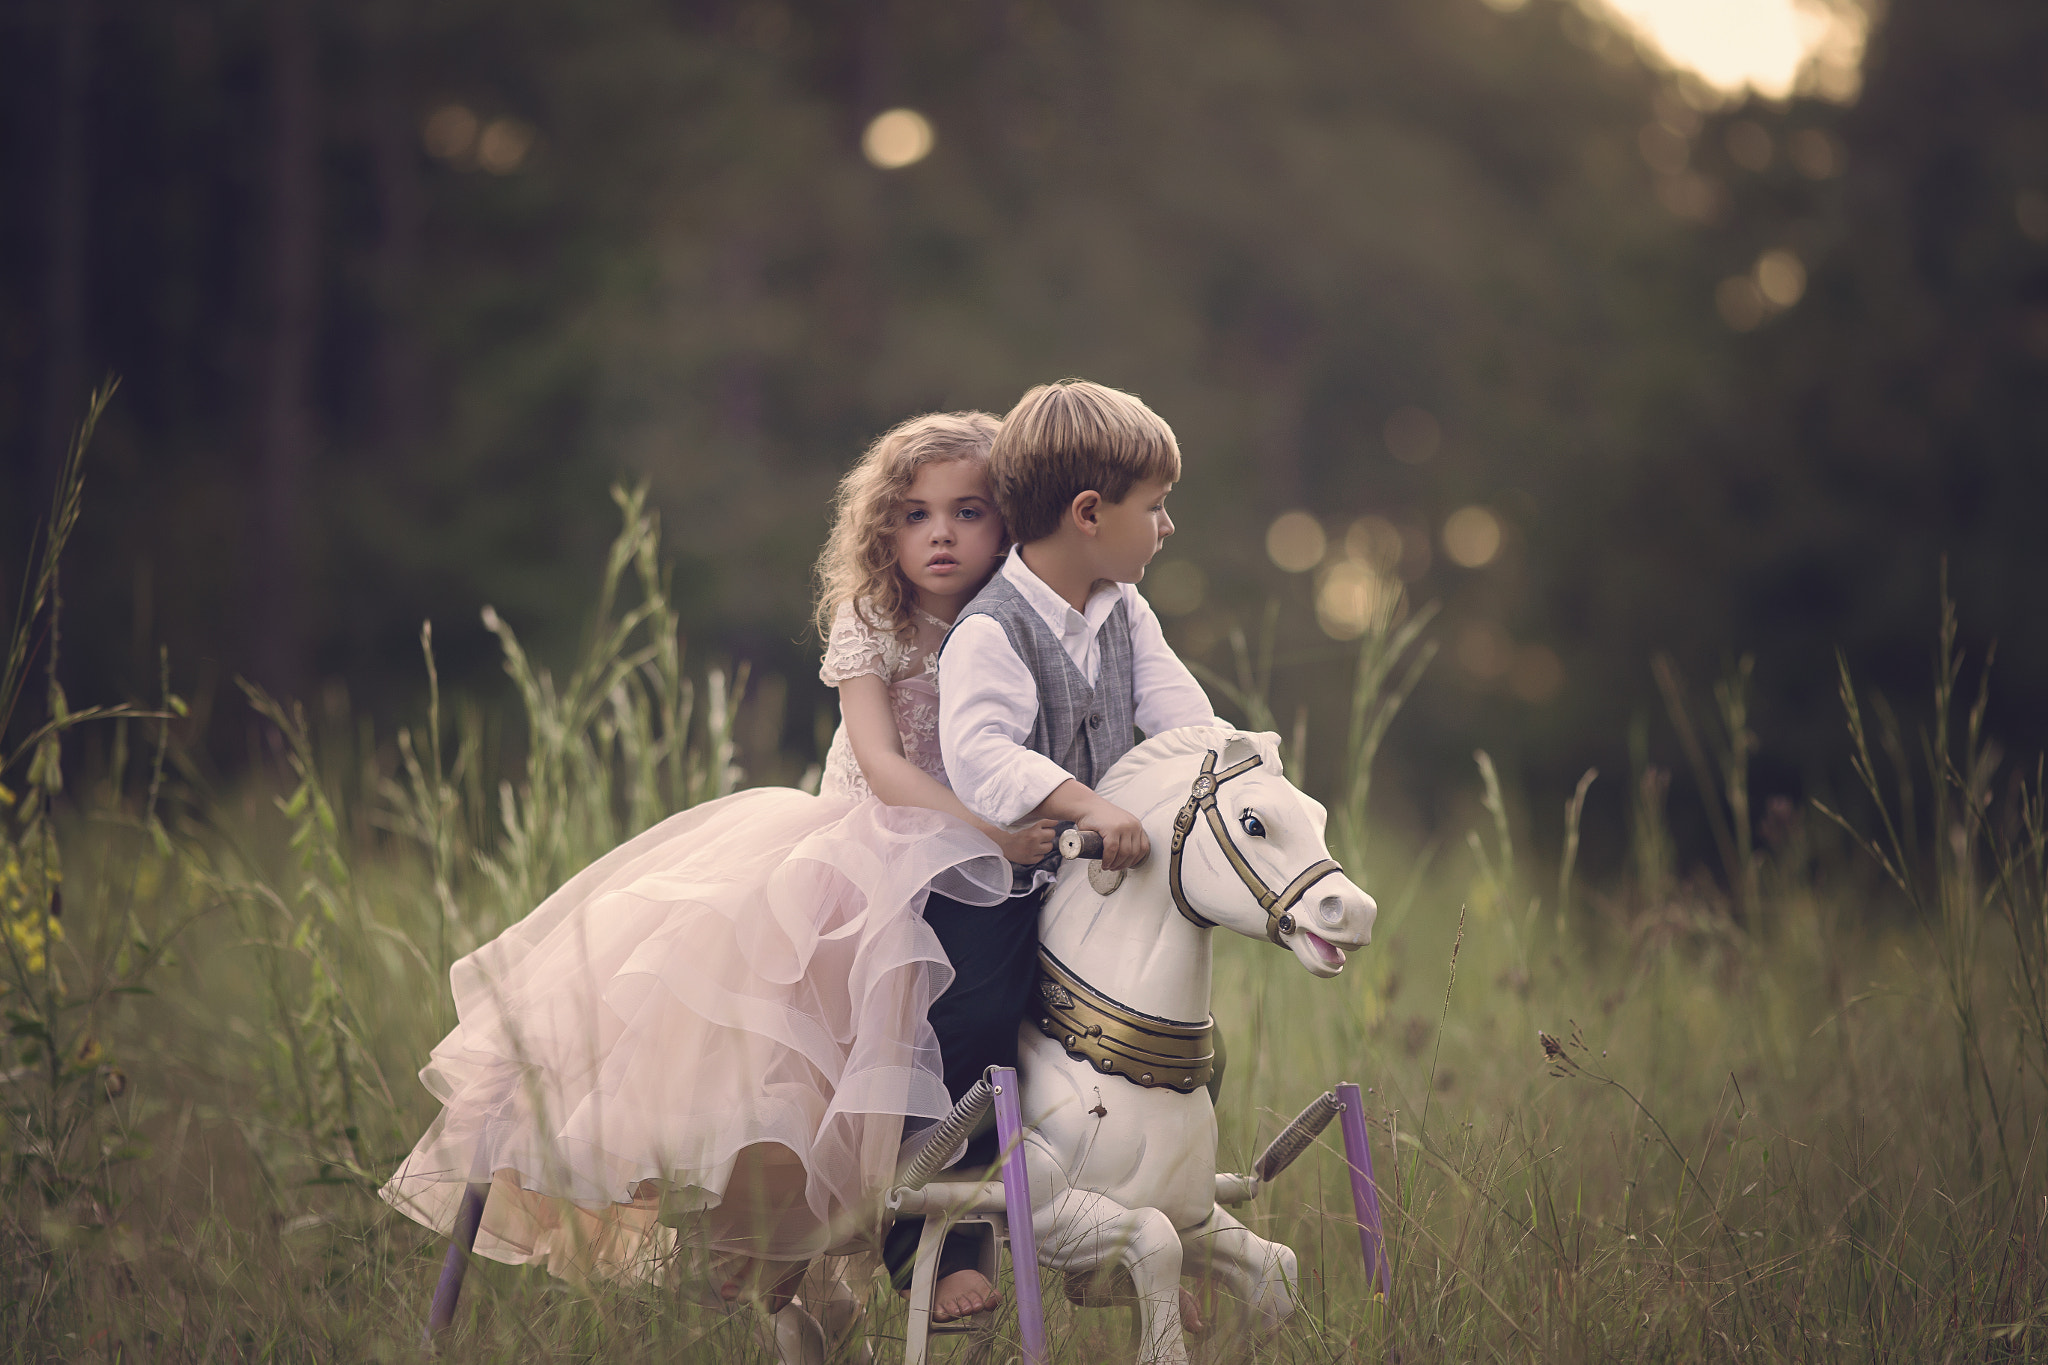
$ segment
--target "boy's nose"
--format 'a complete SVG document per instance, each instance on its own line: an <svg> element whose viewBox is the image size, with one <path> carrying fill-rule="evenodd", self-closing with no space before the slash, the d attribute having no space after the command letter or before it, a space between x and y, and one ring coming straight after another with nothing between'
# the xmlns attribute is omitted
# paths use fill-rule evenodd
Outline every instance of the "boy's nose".
<svg viewBox="0 0 2048 1365"><path fill-rule="evenodd" d="M1169 515L1163 509L1160 513L1160 529L1159 533L1162 539L1174 533L1175 527Z"/></svg>

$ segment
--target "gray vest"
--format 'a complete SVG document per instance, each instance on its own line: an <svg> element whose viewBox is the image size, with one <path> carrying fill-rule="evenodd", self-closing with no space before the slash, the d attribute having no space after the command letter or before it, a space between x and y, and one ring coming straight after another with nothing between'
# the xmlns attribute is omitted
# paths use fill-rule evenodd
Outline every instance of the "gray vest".
<svg viewBox="0 0 2048 1365"><path fill-rule="evenodd" d="M1096 682L1092 686L1076 667L1052 629L999 569L959 616L988 615L1002 626L1013 649L1028 667L1037 685L1037 713L1025 747L1052 760L1090 789L1133 746L1135 697L1131 628L1126 605L1119 600L1098 634L1100 664Z"/></svg>

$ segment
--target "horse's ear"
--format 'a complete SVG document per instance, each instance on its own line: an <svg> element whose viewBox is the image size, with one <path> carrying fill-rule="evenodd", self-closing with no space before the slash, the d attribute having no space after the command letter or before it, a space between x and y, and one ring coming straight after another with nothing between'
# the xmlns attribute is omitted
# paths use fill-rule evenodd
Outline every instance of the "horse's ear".
<svg viewBox="0 0 2048 1365"><path fill-rule="evenodd" d="M1277 770L1279 766L1278 750L1279 738L1277 734L1257 734L1237 732L1226 741L1219 767L1226 768L1253 757L1258 757Z"/></svg>

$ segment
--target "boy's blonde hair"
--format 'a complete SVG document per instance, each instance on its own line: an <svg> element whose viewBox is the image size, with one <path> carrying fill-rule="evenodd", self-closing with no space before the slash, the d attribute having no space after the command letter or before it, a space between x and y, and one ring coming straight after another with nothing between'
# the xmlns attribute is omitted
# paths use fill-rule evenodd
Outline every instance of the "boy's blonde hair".
<svg viewBox="0 0 2048 1365"><path fill-rule="evenodd" d="M900 528L904 499L923 466L965 460L986 461L1000 424L992 414L976 411L926 414L906 420L881 435L841 481L834 502L834 525L816 566L817 600L813 619L821 637L828 639L839 606L849 602L871 627L902 633L911 625L912 590L897 565L893 534Z"/></svg>
<svg viewBox="0 0 2048 1365"><path fill-rule="evenodd" d="M1177 481L1182 466L1176 440L1169 425L1135 396L1084 380L1068 379L1030 389L1005 418L990 454L988 478L1012 540L1026 545L1055 533L1074 498L1084 491L1095 490L1108 502L1121 502L1137 482L1149 479Z"/></svg>

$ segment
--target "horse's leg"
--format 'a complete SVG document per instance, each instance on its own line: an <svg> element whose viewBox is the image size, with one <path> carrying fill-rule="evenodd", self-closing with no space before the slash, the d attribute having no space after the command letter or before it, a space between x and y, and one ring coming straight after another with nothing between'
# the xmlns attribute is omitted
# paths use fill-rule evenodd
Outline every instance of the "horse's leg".
<svg viewBox="0 0 2048 1365"><path fill-rule="evenodd" d="M1232 1328L1248 1327L1269 1336L1277 1331L1294 1309L1298 1267L1295 1253L1288 1246L1257 1237L1222 1206L1217 1206L1203 1223L1180 1233L1187 1270L1202 1285L1214 1284L1238 1308ZM1231 1340L1240 1330L1213 1330L1202 1356L1219 1360L1237 1355Z"/></svg>
<svg viewBox="0 0 2048 1365"><path fill-rule="evenodd" d="M1102 1195L1067 1188L1038 1210L1034 1219L1040 1265L1064 1271L1085 1270L1113 1262L1121 1265L1131 1277L1141 1318L1139 1361L1168 1365L1182 1365L1187 1359L1179 1312L1179 1285L1182 1267L1182 1244L1169 1219L1157 1209L1129 1209Z"/></svg>
<svg viewBox="0 0 2048 1365"><path fill-rule="evenodd" d="M802 1289L802 1300L821 1325L834 1358L850 1361L855 1365L867 1365L873 1358L872 1347L864 1341L850 1350L850 1342L863 1310L863 1301L848 1282L846 1273L847 1257L828 1256L815 1263Z"/></svg>

